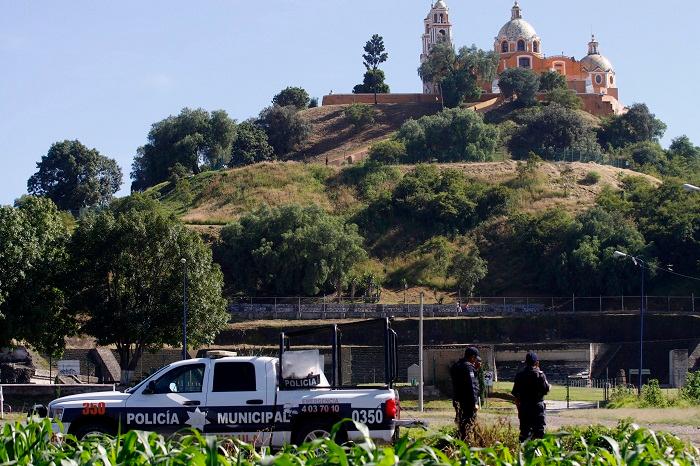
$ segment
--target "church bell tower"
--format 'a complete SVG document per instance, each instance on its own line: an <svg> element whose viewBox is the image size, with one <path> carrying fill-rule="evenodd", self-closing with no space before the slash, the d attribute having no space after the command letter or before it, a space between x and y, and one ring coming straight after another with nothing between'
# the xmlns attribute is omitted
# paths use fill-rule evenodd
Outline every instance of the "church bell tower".
<svg viewBox="0 0 700 466"><path fill-rule="evenodd" d="M435 44L444 41L448 41L452 44L452 25L449 19L449 10L444 0L437 0L432 6L430 11L424 21L424 33L422 37L422 53L420 58L421 64L426 61L430 52ZM439 94L439 90L437 84L423 81L423 94Z"/></svg>

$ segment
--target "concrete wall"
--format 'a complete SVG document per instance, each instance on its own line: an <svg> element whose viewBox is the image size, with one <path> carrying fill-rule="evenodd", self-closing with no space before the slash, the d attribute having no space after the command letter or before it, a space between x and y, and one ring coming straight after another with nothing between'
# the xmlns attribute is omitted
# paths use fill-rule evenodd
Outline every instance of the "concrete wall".
<svg viewBox="0 0 700 466"><path fill-rule="evenodd" d="M440 103L440 96L418 93L412 94L377 94L377 102L380 104L400 104L423 103ZM331 94L323 97L322 102L322 106L335 105L347 105L357 103L374 104L374 94Z"/></svg>
<svg viewBox="0 0 700 466"><path fill-rule="evenodd" d="M2 385L5 403L8 403L12 408L13 412L19 411L26 412L30 409L32 405L39 403L45 405L52 400L63 396L104 391L113 391L115 386L111 384L87 384L65 385L14 384L13 384Z"/></svg>

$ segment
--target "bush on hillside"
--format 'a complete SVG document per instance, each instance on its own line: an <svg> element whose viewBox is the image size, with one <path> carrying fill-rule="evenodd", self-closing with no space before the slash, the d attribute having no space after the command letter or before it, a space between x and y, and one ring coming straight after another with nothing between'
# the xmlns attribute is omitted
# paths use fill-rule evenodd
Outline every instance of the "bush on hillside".
<svg viewBox="0 0 700 466"><path fill-rule="evenodd" d="M304 89L300 87L288 87L273 97L272 104L282 107L292 106L299 110L309 107L310 99L308 92Z"/></svg>
<svg viewBox="0 0 700 466"><path fill-rule="evenodd" d="M361 129L374 123L375 119L375 111L371 105L359 103L355 103L346 107L344 111L344 115L347 121L357 129Z"/></svg>
<svg viewBox="0 0 700 466"><path fill-rule="evenodd" d="M574 91L567 88L556 88L545 95L545 100L550 103L554 103L568 109L577 110L582 108L583 102Z"/></svg>
<svg viewBox="0 0 700 466"><path fill-rule="evenodd" d="M485 123L480 115L471 110L465 109L447 109L435 115L424 116L417 120L410 119L402 126L395 138L405 144L406 150L406 162L413 163L435 161L440 162L487 161L492 160L494 153L499 141L498 128Z"/></svg>
<svg viewBox="0 0 700 466"><path fill-rule="evenodd" d="M340 181L346 185L354 187L358 193L358 197L364 201L373 202L381 198L390 199L393 190L402 177L401 171L396 167L385 165L375 161L372 158L367 161L344 168L339 175Z"/></svg>
<svg viewBox="0 0 700 466"><path fill-rule="evenodd" d="M690 372L687 374L686 385L682 388L681 393L682 396L693 403L700 404L700 371L696 372Z"/></svg>
<svg viewBox="0 0 700 466"><path fill-rule="evenodd" d="M467 178L463 173L456 170L441 170L433 165L420 165L411 172L405 175L394 191L392 202L393 208L396 214L419 223L428 231L439 233L465 232L477 225L481 221L507 212L512 199L511 190L501 186L490 186Z"/></svg>
<svg viewBox="0 0 700 466"><path fill-rule="evenodd" d="M653 114L650 111L646 104L641 104L637 103L629 107L627 112L623 114L610 117L604 121L598 131L598 137L601 145L605 147L610 146L614 148L620 148L632 144L647 141L658 141L664 134L667 128L665 124Z"/></svg>
<svg viewBox="0 0 700 466"><path fill-rule="evenodd" d="M265 161L269 161L274 159L274 150L268 141L267 134L258 126L252 122L246 121L237 126L236 138L234 140L231 151L231 158L229 166L234 167L247 165Z"/></svg>
<svg viewBox="0 0 700 466"><path fill-rule="evenodd" d="M509 143L509 148L514 157L520 159L526 158L532 152L547 160L564 160L595 161L601 157L602 149L597 143L594 129L588 121L575 111L567 109L557 104L550 104L539 113L529 118L526 123L511 139Z"/></svg>
<svg viewBox="0 0 700 466"><path fill-rule="evenodd" d="M598 183L600 181L601 177L600 173L599 173L595 171L589 171L584 178L583 177L582 183L586 185L594 185Z"/></svg>
<svg viewBox="0 0 700 466"><path fill-rule="evenodd" d="M269 144L273 147L276 155L282 156L296 149L308 139L311 131L311 126L299 114L296 107L292 106L283 107L275 105L262 110L256 123L267 135Z"/></svg>
<svg viewBox="0 0 700 466"><path fill-rule="evenodd" d="M347 223L344 219L330 215L317 206L302 207L297 205L289 205L271 209L266 207L245 215L223 229L217 251L230 283L234 290L248 293L281 296L307 295L314 296L324 291L341 289L346 276L354 264L364 259L367 255L362 247L363 240L354 224Z"/></svg>
<svg viewBox="0 0 700 466"><path fill-rule="evenodd" d="M384 164L398 164L402 162L406 156L406 147L402 142L394 139L389 139L373 144L370 148L368 154L369 159L376 162Z"/></svg>
<svg viewBox="0 0 700 466"><path fill-rule="evenodd" d="M522 68L511 68L506 70L499 76L499 87L504 98L511 100L517 99L518 104L525 106L530 106L536 104L536 95L540 87L540 78L534 71Z"/></svg>

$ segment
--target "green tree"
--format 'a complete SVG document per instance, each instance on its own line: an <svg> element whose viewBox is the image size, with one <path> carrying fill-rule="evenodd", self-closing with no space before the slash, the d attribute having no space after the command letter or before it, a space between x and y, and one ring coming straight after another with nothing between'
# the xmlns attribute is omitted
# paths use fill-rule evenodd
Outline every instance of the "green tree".
<svg viewBox="0 0 700 466"><path fill-rule="evenodd" d="M236 137L232 145L232 152L229 164L231 167L247 165L265 161L269 161L274 159L274 150L268 142L267 134L258 126L253 122L247 121L237 125Z"/></svg>
<svg viewBox="0 0 700 466"><path fill-rule="evenodd" d="M646 104L641 104L637 103L629 107L627 112L622 115L613 116L604 121L598 132L599 141L604 147L609 145L614 148L619 148L632 144L647 141L658 141L664 134L667 128L665 124L653 114L650 111Z"/></svg>
<svg viewBox="0 0 700 466"><path fill-rule="evenodd" d="M651 170L660 173L664 173L668 160L667 153L657 141L643 141L626 146L621 152L622 156L630 162L630 168L641 171L647 171Z"/></svg>
<svg viewBox="0 0 700 466"><path fill-rule="evenodd" d="M228 321L226 301L222 296L223 278L218 266L213 263L211 250L196 232L189 230L173 216L167 214L146 199L139 198L129 202L121 203L113 209L87 214L81 218L70 244L73 262L71 267L76 289L75 306L85 317L84 332L95 337L98 345L116 345L122 370L134 371L143 351L160 349L165 345L178 346L181 340L182 310L182 289L185 270L180 260L185 259L188 281L188 342L192 347L212 343L215 336Z"/></svg>
<svg viewBox="0 0 700 466"><path fill-rule="evenodd" d="M377 104L377 93L384 89L384 73L378 73L380 64L386 62L389 56L386 51L383 38L375 33L368 42L364 45L363 63L369 75L369 79L370 83L367 83L368 74L365 74L365 81L364 86L371 85L365 89L370 89L374 94L374 103ZM388 85L385 90L388 92Z"/></svg>
<svg viewBox="0 0 700 466"><path fill-rule="evenodd" d="M457 287L462 292L468 295L472 295L475 288L486 276L488 272L488 263L480 256L478 247L473 242L469 241L462 245L452 258L451 262L448 269L448 273L455 278Z"/></svg>
<svg viewBox="0 0 700 466"><path fill-rule="evenodd" d="M48 152L37 165L38 171L30 177L27 184L29 193L34 195L48 197L62 210L67 210L77 213L80 209L108 203L119 189L122 182L122 172L115 160L103 156L95 149L89 149L78 141L66 141L52 144Z"/></svg>
<svg viewBox="0 0 700 466"><path fill-rule="evenodd" d="M172 167L179 164L195 175L205 168L217 169L227 165L231 155L231 146L235 137L235 122L229 118L226 112L221 110L210 113L205 110L184 108L178 116L171 116L153 125L148 135L148 143L138 149L138 153L132 164L132 191L140 191L168 179Z"/></svg>
<svg viewBox="0 0 700 466"><path fill-rule="evenodd" d="M503 96L507 99L517 99L518 103L524 106L533 106L536 102L536 95L540 86L540 80L537 74L531 70L522 68L510 68L502 72L499 79L499 87Z"/></svg>
<svg viewBox="0 0 700 466"><path fill-rule="evenodd" d="M348 223L342 218L332 216L316 206L303 207L296 205L289 205L277 208L263 208L245 215L239 220L228 225L223 229L217 250L234 290L252 293L265 293L286 296L300 294L314 296L325 290L340 290L352 266L365 258L366 254L362 247L363 239L359 234L356 225Z"/></svg>
<svg viewBox="0 0 700 466"><path fill-rule="evenodd" d="M369 148L368 155L369 159L376 162L384 164L400 164L406 156L406 147L402 142L394 139L388 139L374 144Z"/></svg>
<svg viewBox="0 0 700 466"><path fill-rule="evenodd" d="M583 103L580 97L573 91L567 88L562 88L558 87L548 92L545 96L545 100L551 103L555 103L565 108L577 110L583 107Z"/></svg>
<svg viewBox="0 0 700 466"><path fill-rule="evenodd" d="M304 89L300 87L288 87L273 97L272 104L282 107L292 106L299 110L307 109L311 101L308 92Z"/></svg>
<svg viewBox="0 0 700 466"><path fill-rule="evenodd" d="M595 132L591 124L578 113L557 104L552 103L541 111L527 118L526 122L510 140L508 145L509 149L515 158L524 159L532 152L548 160L578 160L585 161L596 160L601 156L602 150L596 141Z"/></svg>
<svg viewBox="0 0 700 466"><path fill-rule="evenodd" d="M700 148L694 145L692 141L685 135L673 139L669 148L669 155L672 157L680 157L687 160L696 160L700 158Z"/></svg>
<svg viewBox="0 0 700 466"><path fill-rule="evenodd" d="M497 56L492 52L487 52L474 46L461 48L456 53L451 43L443 41L433 47L427 59L418 70L422 80L439 83L444 105L451 108L459 106L466 101L478 99L482 92L480 82L494 80L498 64Z"/></svg>
<svg viewBox="0 0 700 466"><path fill-rule="evenodd" d="M53 356L59 355L65 347L64 337L76 334L77 322L68 301L69 296L66 269L68 255L66 246L69 239L69 229L62 214L50 199L27 196L19 200L16 207L0 206L0 347L10 346L12 340L24 341L43 352Z"/></svg>
<svg viewBox="0 0 700 466"><path fill-rule="evenodd" d="M568 89L566 80L565 76L556 71L551 70L540 74L539 79L539 92L549 92L553 91L557 89Z"/></svg>
<svg viewBox="0 0 700 466"><path fill-rule="evenodd" d="M268 141L277 156L282 156L296 149L308 139L311 131L311 127L309 123L300 116L294 107L282 107L275 105L262 110L256 123L267 135Z"/></svg>
<svg viewBox="0 0 700 466"><path fill-rule="evenodd" d="M471 110L465 109L447 109L435 115L424 116L417 120L409 120L402 126L395 138L405 144L406 150L406 161L410 163L435 160L440 162L479 161L490 161L499 142L498 131L496 127L485 123L480 115Z"/></svg>
<svg viewBox="0 0 700 466"><path fill-rule="evenodd" d="M384 70L378 69L376 70L369 70L365 72L362 84L359 84L354 87L352 93L357 94L370 93L375 94L375 100L376 98L376 94L389 93L390 89L389 85L385 83L385 75Z"/></svg>

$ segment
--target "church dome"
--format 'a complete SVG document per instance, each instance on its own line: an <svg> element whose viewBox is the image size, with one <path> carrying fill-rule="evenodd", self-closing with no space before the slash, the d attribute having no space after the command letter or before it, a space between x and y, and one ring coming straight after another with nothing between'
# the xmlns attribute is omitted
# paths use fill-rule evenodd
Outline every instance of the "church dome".
<svg viewBox="0 0 700 466"><path fill-rule="evenodd" d="M533 26L522 18L517 18L510 21L503 26L499 32L498 37L500 40L515 41L519 39L523 39L526 41L530 41L537 38L537 34Z"/></svg>
<svg viewBox="0 0 700 466"><path fill-rule="evenodd" d="M447 9L447 7L444 1L445 0L438 0L435 4L433 8L436 8Z"/></svg>
<svg viewBox="0 0 700 466"><path fill-rule="evenodd" d="M604 56L599 53L599 44L594 35L589 43L589 50L588 55L581 60L582 68L587 72L614 72L614 69L610 61Z"/></svg>
<svg viewBox="0 0 700 466"><path fill-rule="evenodd" d="M588 55L581 60L582 66L585 71L590 72L599 71L606 72L610 72L614 71L613 67L611 63L605 56L598 54L591 54L593 55Z"/></svg>

